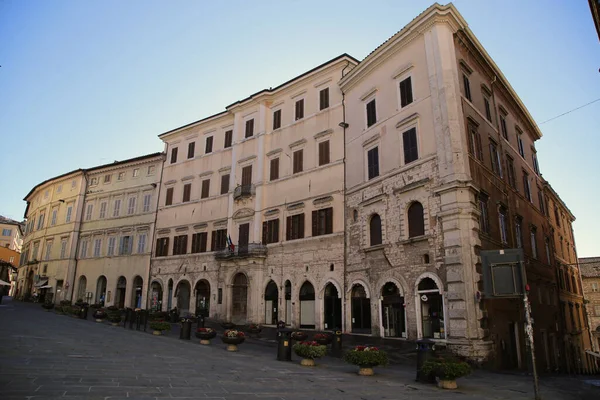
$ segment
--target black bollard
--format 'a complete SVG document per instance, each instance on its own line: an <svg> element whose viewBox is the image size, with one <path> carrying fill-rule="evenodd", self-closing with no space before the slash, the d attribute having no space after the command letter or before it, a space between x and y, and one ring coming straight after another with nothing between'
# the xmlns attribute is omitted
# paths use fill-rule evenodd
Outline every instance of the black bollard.
<svg viewBox="0 0 600 400"><path fill-rule="evenodd" d="M292 330L287 328L278 329L278 342L277 361L292 361L292 345L291 336Z"/></svg>
<svg viewBox="0 0 600 400"><path fill-rule="evenodd" d="M425 374L421 371L421 369L425 363L429 360L433 359L435 354L435 342L431 340L427 339L421 339L417 341L417 370L416 381L424 383L435 383L436 381L434 376Z"/></svg>
<svg viewBox="0 0 600 400"><path fill-rule="evenodd" d="M334 333L332 342L331 347L331 352L332 356L337 357L341 357L342 355L342 331L338 329Z"/></svg>

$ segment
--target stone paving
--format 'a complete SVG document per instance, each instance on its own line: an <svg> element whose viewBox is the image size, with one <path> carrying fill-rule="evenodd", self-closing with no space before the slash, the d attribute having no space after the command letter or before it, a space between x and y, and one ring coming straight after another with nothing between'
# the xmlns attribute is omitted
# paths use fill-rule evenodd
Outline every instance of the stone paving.
<svg viewBox="0 0 600 400"><path fill-rule="evenodd" d="M104 400L181 398L230 400L237 399L363 399L533 399L531 378L478 371L459 381L459 390L448 391L414 382L415 368L396 366L376 369L375 377L361 377L356 374L356 368L331 357L322 358L316 368L300 367L297 357L293 363L275 361L275 348L251 339L241 345L239 353L228 353L218 338L209 346L201 346L196 339L182 341L172 336L159 337L146 333L45 312L39 305L14 302L0 307L0 399L100 399ZM600 389L584 383L585 378L552 377L542 380L541 390L543 400L566 399L600 399Z"/></svg>

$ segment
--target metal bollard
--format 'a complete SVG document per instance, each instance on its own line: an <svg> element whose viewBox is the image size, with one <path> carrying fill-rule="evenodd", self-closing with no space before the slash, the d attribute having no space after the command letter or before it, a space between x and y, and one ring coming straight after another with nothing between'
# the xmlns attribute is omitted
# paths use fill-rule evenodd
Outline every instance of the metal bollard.
<svg viewBox="0 0 600 400"><path fill-rule="evenodd" d="M181 321L180 339L189 340L191 339L191 332L192 322L191 320L186 318L182 318Z"/></svg>
<svg viewBox="0 0 600 400"><path fill-rule="evenodd" d="M277 361L292 361L292 345L291 336L292 330L287 328L283 328L278 330L278 342Z"/></svg>
<svg viewBox="0 0 600 400"><path fill-rule="evenodd" d="M331 346L331 352L332 356L337 357L341 357L342 355L342 331L340 330L336 330L333 336L333 340Z"/></svg>
<svg viewBox="0 0 600 400"><path fill-rule="evenodd" d="M427 339L417 340L417 370L416 381L426 383L435 383L436 381L434 376L424 374L421 370L422 366L429 360L433 359L435 354L435 342L431 340Z"/></svg>

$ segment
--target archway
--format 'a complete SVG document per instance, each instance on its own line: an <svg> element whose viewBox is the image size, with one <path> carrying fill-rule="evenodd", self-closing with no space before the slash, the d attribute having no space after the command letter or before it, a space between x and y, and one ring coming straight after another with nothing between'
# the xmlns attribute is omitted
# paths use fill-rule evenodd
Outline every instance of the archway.
<svg viewBox="0 0 600 400"><path fill-rule="evenodd" d="M119 308L125 308L125 300L126 288L127 282L125 277L122 276L118 278L115 294L115 305Z"/></svg>
<svg viewBox="0 0 600 400"><path fill-rule="evenodd" d="M307 281L301 286L299 295L300 305L300 327L304 328L315 329L315 293L313 285Z"/></svg>
<svg viewBox="0 0 600 400"><path fill-rule="evenodd" d="M86 292L87 280L86 276L82 275L79 279L78 286L78 290L76 300L79 301L77 300L85 301L86 296Z"/></svg>
<svg viewBox="0 0 600 400"><path fill-rule="evenodd" d="M31 296L32 295L32 291L34 276L33 270L30 270L26 280L25 283L25 288L23 292L23 296L27 295Z"/></svg>
<svg viewBox="0 0 600 400"><path fill-rule="evenodd" d="M95 303L99 304L102 306L106 305L105 304L106 295L107 281L106 276L102 275L98 278L97 282L96 293L96 298Z"/></svg>
<svg viewBox="0 0 600 400"><path fill-rule="evenodd" d="M292 321L292 302L291 298L292 292L292 286L290 281L286 280L284 288L285 294L285 307L286 305L285 314L285 321L286 325L291 325Z"/></svg>
<svg viewBox="0 0 600 400"><path fill-rule="evenodd" d="M359 284L355 284L352 288L351 295L351 303L352 333L371 333L371 316L370 301L363 286Z"/></svg>
<svg viewBox="0 0 600 400"><path fill-rule="evenodd" d="M172 308L173 287L173 280L171 279L169 279L168 284L168 290L167 307L167 311L171 310Z"/></svg>
<svg viewBox="0 0 600 400"><path fill-rule="evenodd" d="M265 324L276 325L278 321L278 289L276 284L272 279L267 285L265 291L264 297L265 303Z"/></svg>
<svg viewBox="0 0 600 400"><path fill-rule="evenodd" d="M246 322L247 314L247 305L248 285L248 281L246 275L242 273L237 273L233 279L232 294L232 307L231 312L232 322L236 324L243 324Z"/></svg>
<svg viewBox="0 0 600 400"><path fill-rule="evenodd" d="M203 279L197 282L195 287L196 297L196 315L201 315L205 317L209 317L210 303L210 285L208 281Z"/></svg>
<svg viewBox="0 0 600 400"><path fill-rule="evenodd" d="M183 280L178 283L175 292L175 296L177 300L176 306L180 314L183 315L189 311L190 305L190 300L191 288L190 284L187 280Z"/></svg>
<svg viewBox="0 0 600 400"><path fill-rule="evenodd" d="M136 276L133 281L133 284L131 296L132 301L131 302L131 307L135 309L136 308L142 308L142 296L143 280L140 276Z"/></svg>
<svg viewBox="0 0 600 400"><path fill-rule="evenodd" d="M421 336L424 338L430 338L441 339L445 338L444 314L443 297L435 281L431 277L426 277L418 282L417 292L419 299L420 311L421 329Z"/></svg>
<svg viewBox="0 0 600 400"><path fill-rule="evenodd" d="M406 322L404 305L405 301L404 298L396 284L392 282L387 282L381 290L381 294L382 298L381 302L382 322L384 337L406 337Z"/></svg>
<svg viewBox="0 0 600 400"><path fill-rule="evenodd" d="M151 283L151 301L150 306L152 311L162 311L162 303L163 291L162 286L159 282L155 281Z"/></svg>
<svg viewBox="0 0 600 400"><path fill-rule="evenodd" d="M328 283L325 288L324 295L324 328L329 329L342 330L342 310L341 299L337 289L332 283Z"/></svg>

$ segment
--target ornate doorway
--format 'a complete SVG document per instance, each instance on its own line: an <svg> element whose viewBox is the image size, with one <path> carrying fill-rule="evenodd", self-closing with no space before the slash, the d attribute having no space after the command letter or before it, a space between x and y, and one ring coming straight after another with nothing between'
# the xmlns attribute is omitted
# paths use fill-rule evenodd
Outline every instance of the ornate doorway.
<svg viewBox="0 0 600 400"><path fill-rule="evenodd" d="M232 322L236 324L245 324L247 317L247 305L248 283L246 275L242 273L238 273L233 279L232 296L232 308L231 310Z"/></svg>
<svg viewBox="0 0 600 400"><path fill-rule="evenodd" d="M278 321L278 290L277 286L275 282L271 280L268 284L265 290L264 301L265 299L265 324L276 325Z"/></svg>

